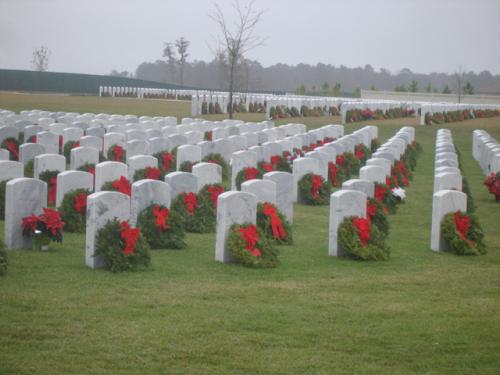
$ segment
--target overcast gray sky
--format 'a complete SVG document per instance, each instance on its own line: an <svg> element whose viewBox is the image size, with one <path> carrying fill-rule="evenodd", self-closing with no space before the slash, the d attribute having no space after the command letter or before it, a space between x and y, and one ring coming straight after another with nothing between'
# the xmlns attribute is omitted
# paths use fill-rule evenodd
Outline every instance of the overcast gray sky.
<svg viewBox="0 0 500 375"><path fill-rule="evenodd" d="M251 52L248 57L259 60L265 67L277 63L297 64L301 62L312 64L321 63L353 67L370 64L376 69L383 67L395 72L405 67L415 72L454 72L460 65L476 72L487 70L500 75L500 0L256 0L255 7L266 10L257 34L267 37L266 45ZM191 41L189 60L212 60L209 45L218 31L212 20L206 16L214 1L193 0L0 0L0 68L19 69L31 69L32 50L41 45L47 45L52 52L49 63L49 71L108 74L112 69L134 71L141 62L161 59L164 42L183 36ZM231 0L217 0L229 11Z"/></svg>

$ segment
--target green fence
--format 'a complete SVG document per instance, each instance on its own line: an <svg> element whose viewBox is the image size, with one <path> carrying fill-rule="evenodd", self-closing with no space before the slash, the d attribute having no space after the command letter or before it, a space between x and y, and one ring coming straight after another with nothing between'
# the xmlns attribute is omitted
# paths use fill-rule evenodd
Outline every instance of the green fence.
<svg viewBox="0 0 500 375"><path fill-rule="evenodd" d="M26 91L67 93L78 94L88 94L99 95L99 86L111 86L134 87L150 88L179 89L184 87L171 84L165 84L157 82L133 79L122 77L68 73L46 72L42 72L19 70L12 70L0 69L0 90L9 91Z"/></svg>

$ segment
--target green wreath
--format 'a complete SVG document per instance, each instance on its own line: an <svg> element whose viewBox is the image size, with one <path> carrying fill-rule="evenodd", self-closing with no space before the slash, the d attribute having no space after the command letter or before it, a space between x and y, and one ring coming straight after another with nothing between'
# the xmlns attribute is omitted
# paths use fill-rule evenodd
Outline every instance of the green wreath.
<svg viewBox="0 0 500 375"><path fill-rule="evenodd" d="M153 156L158 159L158 164L160 169L162 173L162 175L165 175L176 170L176 152L177 148L176 148L171 152L165 151L154 154ZM163 159L165 155L170 155L172 159L169 163L169 168L165 168L165 166L163 163Z"/></svg>
<svg viewBox="0 0 500 375"><path fill-rule="evenodd" d="M257 168L253 167L247 167L242 169L237 173L235 181L236 182L236 186L238 191L241 190L241 184L246 181L247 181L246 177L246 173L248 169L253 168L257 170L256 177L254 178L258 179L262 179L263 174L261 170Z"/></svg>
<svg viewBox="0 0 500 375"><path fill-rule="evenodd" d="M190 214L184 202L184 198L185 194L181 194L172 201L171 210L176 212L180 215L185 231L192 233L209 233L215 231L216 223L216 219L211 208L206 204L201 204L199 197L196 195L198 204L193 214Z"/></svg>
<svg viewBox="0 0 500 375"><path fill-rule="evenodd" d="M150 264L150 249L146 240L140 234L135 246L135 250L134 254L126 255L123 250L125 246L125 242L121 237L121 232L122 228L118 220L115 219L105 224L98 232L96 237L95 252L95 256L103 256L105 267L113 272L135 271L141 266L148 267Z"/></svg>
<svg viewBox="0 0 500 375"><path fill-rule="evenodd" d="M63 154L68 162L70 159L71 150L74 148L75 148L76 144L80 144L79 143L78 141L69 141L65 143L63 150Z"/></svg>
<svg viewBox="0 0 500 375"><path fill-rule="evenodd" d="M384 207L382 203L373 198L368 198L369 204L375 205L376 209L375 214L371 218L372 224L376 226L380 233L381 237L385 240L389 234L390 230L389 220L388 222L387 216L384 212Z"/></svg>
<svg viewBox="0 0 500 375"><path fill-rule="evenodd" d="M108 149L106 157L107 157L107 160L112 161L116 161L125 163L126 159L126 152L125 148L119 145L115 144L116 145L113 145ZM116 147L120 146L123 150L123 154L121 159L119 160L115 160L115 156L114 153Z"/></svg>
<svg viewBox="0 0 500 375"><path fill-rule="evenodd" d="M362 245L357 229L353 224L354 217L347 217L340 225L338 229L338 238L339 244L349 257L360 260L387 260L390 255L390 248L386 245L383 237L375 225L371 225L370 230L370 238L366 245Z"/></svg>
<svg viewBox="0 0 500 375"><path fill-rule="evenodd" d="M217 201L212 199L212 193L209 191L213 189L220 191L220 194L226 191L224 185L220 184L209 184L204 186L199 192L197 198L198 196L198 201L200 205L204 207L204 211L214 220L214 226L216 221L217 207ZM217 197L218 199L218 194Z"/></svg>
<svg viewBox="0 0 500 375"><path fill-rule="evenodd" d="M134 172L133 181L137 181L145 179L150 179L151 177L152 176L148 177L147 170L147 168L144 168L137 170ZM161 169L157 168L154 168L155 170L157 169L157 174L159 171L159 178L155 179L160 181L162 180L162 176Z"/></svg>
<svg viewBox="0 0 500 375"><path fill-rule="evenodd" d="M5 220L5 203L6 185L8 181L8 180L5 181L1 181L0 184L0 220Z"/></svg>
<svg viewBox="0 0 500 375"><path fill-rule="evenodd" d="M359 158L355 158L359 161L360 166L366 163L366 162L371 156L371 150L362 143L355 145L355 152L358 153L362 152L363 154L363 156L358 159Z"/></svg>
<svg viewBox="0 0 500 375"><path fill-rule="evenodd" d="M192 169L196 162L186 161L185 161L181 163L179 167L179 171L185 172L192 173Z"/></svg>
<svg viewBox="0 0 500 375"><path fill-rule="evenodd" d="M308 205L328 205L330 197L330 184L326 181L320 176L311 173L303 176L298 183L298 189L300 201ZM320 177L322 182L316 197L313 196L311 192L312 185L312 181L314 177Z"/></svg>
<svg viewBox="0 0 500 375"><path fill-rule="evenodd" d="M344 155L344 160L343 167L346 171L345 175L347 179L349 179L354 175L358 175L360 170L361 164L360 160L357 159L354 154L349 152L346 152L342 155Z"/></svg>
<svg viewBox="0 0 500 375"><path fill-rule="evenodd" d="M167 208L165 206L152 204L145 209L138 215L137 226L141 228L141 232L151 249L181 249L186 247L186 244L184 240L185 234L182 223L182 219L178 213L172 210L169 210L167 221L169 227L167 230L163 230L158 227L155 222L155 217L153 213L155 207L157 206L163 209Z"/></svg>
<svg viewBox="0 0 500 375"><path fill-rule="evenodd" d="M59 210L62 220L66 223L64 229L65 232L84 233L86 228L86 212L80 213L75 208L75 199L82 194L89 195L92 193L90 190L84 189L76 189L65 194L61 203Z"/></svg>
<svg viewBox="0 0 500 375"><path fill-rule="evenodd" d="M380 143L377 138L375 138L371 140L371 144L370 148L372 153L373 153L380 147Z"/></svg>
<svg viewBox="0 0 500 375"><path fill-rule="evenodd" d="M377 198L377 190L379 189L384 192L384 196L381 202L387 209L389 213L393 214L396 213L398 207L397 206L400 202L392 193L392 189L385 184L377 183L375 183L375 195Z"/></svg>
<svg viewBox="0 0 500 375"><path fill-rule="evenodd" d="M93 175L95 175L95 164L91 163L86 163L77 168L78 171L82 171L90 173Z"/></svg>
<svg viewBox="0 0 500 375"><path fill-rule="evenodd" d="M3 140L0 146L0 148L6 149L9 153L9 160L16 161L20 160L19 159L19 148L20 144L18 140L18 139L10 137ZM11 150L6 146L10 143L15 146L15 150Z"/></svg>
<svg viewBox="0 0 500 375"><path fill-rule="evenodd" d="M486 247L483 241L484 237L484 234L480 225L475 215L472 215L459 211L446 214L441 223L441 233L445 242L447 243L449 251L450 251L458 255L477 255L486 254ZM457 215L461 218L467 217L470 221L470 225L464 238L462 239L455 222L455 215Z"/></svg>
<svg viewBox="0 0 500 375"><path fill-rule="evenodd" d="M24 176L27 178L33 178L34 176L34 159L32 159L25 165L24 170Z"/></svg>
<svg viewBox="0 0 500 375"><path fill-rule="evenodd" d="M284 244L289 245L293 244L292 227L287 219L275 205L267 202L265 204L272 206L275 210L277 216L281 222L286 235L282 238L275 238L270 217L264 213L264 203L259 203L257 207L257 220L256 220L258 228L267 236L270 241L273 241L277 244Z"/></svg>
<svg viewBox="0 0 500 375"><path fill-rule="evenodd" d="M292 168L291 164L287 161L286 157L282 155L275 155L279 158L277 162L278 163L272 163L273 160L271 158L271 163L275 171L280 171L292 173Z"/></svg>
<svg viewBox="0 0 500 375"><path fill-rule="evenodd" d="M221 154L217 153L212 153L204 157L202 161L217 164L222 167L222 177L223 181L228 181L229 179L229 166L225 159L223 158Z"/></svg>
<svg viewBox="0 0 500 375"><path fill-rule="evenodd" d="M0 276L2 276L6 274L8 266L8 256L6 251L4 248L3 243L0 242Z"/></svg>
<svg viewBox="0 0 500 375"><path fill-rule="evenodd" d="M227 247L231 255L237 262L246 267L255 268L273 268L279 266L279 260L278 258L279 252L259 229L248 223L243 224L235 224L230 227L227 242ZM259 256L254 255L246 249L247 243L239 229L247 230L251 227L254 227L258 234L258 240L255 245L255 249L258 249L260 254Z"/></svg>

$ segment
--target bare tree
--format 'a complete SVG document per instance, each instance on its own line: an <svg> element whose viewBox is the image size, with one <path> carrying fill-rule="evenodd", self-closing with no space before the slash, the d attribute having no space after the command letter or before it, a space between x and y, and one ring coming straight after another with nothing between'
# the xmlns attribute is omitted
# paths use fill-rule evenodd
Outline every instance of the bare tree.
<svg viewBox="0 0 500 375"><path fill-rule="evenodd" d="M233 94L235 87L236 68L244 59L244 55L250 50L263 44L264 40L260 37L255 35L255 29L262 17L263 11L254 10L254 0L243 6L236 0L233 4L233 8L236 13L236 19L231 28L219 4L215 3L213 11L209 15L219 27L221 33L217 39L218 45L218 50L224 50L229 72L228 76L229 82L228 88L229 92L229 118L233 119Z"/></svg>
<svg viewBox="0 0 500 375"><path fill-rule="evenodd" d="M465 74L465 69L460 65L458 69L459 70L455 72L454 76L457 93L458 99L458 103L462 103L461 102L463 95L464 88Z"/></svg>
<svg viewBox="0 0 500 375"><path fill-rule="evenodd" d="M41 46L33 51L33 57L32 64L35 70L38 71L42 72L47 71L48 67L48 63L51 52L46 46Z"/></svg>
<svg viewBox="0 0 500 375"><path fill-rule="evenodd" d="M177 39L175 43L179 57L178 62L179 66L180 82L181 87L183 84L184 73L184 69L187 59L188 55L187 50L190 44L190 42L183 37Z"/></svg>
<svg viewBox="0 0 500 375"><path fill-rule="evenodd" d="M167 63L170 75L171 80L173 80L175 84L175 70L177 59L176 61L175 53L173 49L172 43L165 43L165 46L163 52L163 57L167 57Z"/></svg>

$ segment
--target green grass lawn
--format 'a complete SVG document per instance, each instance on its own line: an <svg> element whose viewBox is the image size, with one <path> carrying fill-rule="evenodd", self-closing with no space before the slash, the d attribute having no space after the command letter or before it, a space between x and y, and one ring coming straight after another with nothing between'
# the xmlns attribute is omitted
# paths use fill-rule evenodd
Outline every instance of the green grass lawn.
<svg viewBox="0 0 500 375"><path fill-rule="evenodd" d="M391 231L388 241L392 249L391 259L385 262L363 262L327 257L328 208L295 205L294 246L281 247L281 267L271 270L255 270L214 262L215 235L187 235L188 248L181 251L153 251L151 269L143 272L117 274L86 268L84 264L84 236L67 234L62 245L53 244L49 253L26 251L11 252L8 274L0 280L0 373L178 373L313 374L352 373L466 373L497 374L500 370L500 209L482 184L483 176L471 154L471 132L481 127L500 140L500 119L485 119L446 125L453 131L454 143L462 155L464 174L469 180L478 215L485 231L488 254L480 257L462 257L431 252L430 237L435 127L416 127L416 138L424 147L406 201L390 219ZM149 104L140 103L137 108L109 99L83 98L86 104L78 103L65 109L93 112L119 112L118 107L124 105L122 113L143 114ZM404 124L417 124L414 118L379 122L379 139L386 140ZM302 119L312 127L331 122L332 118ZM346 134L362 126L348 125ZM35 100L30 107L45 108ZM0 109L7 106L0 94ZM0 235L3 239L3 223L0 223ZM165 106L182 104L160 102Z"/></svg>

